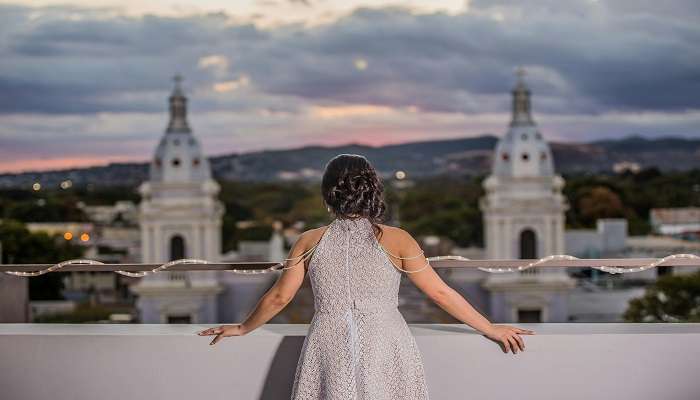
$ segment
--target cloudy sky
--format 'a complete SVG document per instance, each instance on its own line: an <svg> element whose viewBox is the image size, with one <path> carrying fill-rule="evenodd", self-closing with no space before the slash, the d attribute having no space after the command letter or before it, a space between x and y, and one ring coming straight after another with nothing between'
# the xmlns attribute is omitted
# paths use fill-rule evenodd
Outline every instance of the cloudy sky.
<svg viewBox="0 0 700 400"><path fill-rule="evenodd" d="M316 144L330 145L353 142L376 145L406 141L502 134L507 125L514 68L524 65L533 95L534 116L546 138L561 141L586 141L630 135L700 137L700 3L696 0L565 0L377 1L322 0L156 1L122 0L62 1L0 1L0 172L49 169L148 159L167 123L166 103L176 72L185 76L184 87L190 99L190 123L209 155Z"/></svg>

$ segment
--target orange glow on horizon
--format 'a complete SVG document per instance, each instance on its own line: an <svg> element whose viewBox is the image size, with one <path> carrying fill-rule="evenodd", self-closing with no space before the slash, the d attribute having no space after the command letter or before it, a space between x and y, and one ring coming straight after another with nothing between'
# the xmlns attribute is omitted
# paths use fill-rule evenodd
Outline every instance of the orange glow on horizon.
<svg viewBox="0 0 700 400"><path fill-rule="evenodd" d="M389 114L397 111L393 108L384 106L366 105L345 105L343 106L315 106L311 107L310 112L311 116L324 119L354 117L379 115L382 114Z"/></svg>
<svg viewBox="0 0 700 400"><path fill-rule="evenodd" d="M29 159L20 161L4 162L0 162L0 173L18 173L36 171L65 170L63 169L81 168L99 166L104 166L110 163L121 162L147 162L143 158L129 157L108 158L100 157L65 157L67 158L45 159Z"/></svg>

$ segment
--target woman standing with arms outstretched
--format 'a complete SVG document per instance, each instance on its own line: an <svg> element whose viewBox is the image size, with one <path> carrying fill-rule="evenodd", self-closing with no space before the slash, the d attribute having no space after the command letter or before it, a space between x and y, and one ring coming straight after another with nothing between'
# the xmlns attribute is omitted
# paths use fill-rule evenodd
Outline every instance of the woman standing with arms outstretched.
<svg viewBox="0 0 700 400"><path fill-rule="evenodd" d="M215 335L212 345L224 337L245 335L267 322L284 308L294 297L308 272L313 292L315 311L297 364L292 391L292 400L396 399L407 400L429 399L426 379L420 352L406 322L398 309L398 292L402 273L406 273L411 281L433 301L451 315L504 346L506 352L524 351L524 343L520 335L535 332L511 326L492 324L480 314L458 293L447 285L429 264L417 242L404 230L379 223L384 217L383 183L366 157L341 153L327 164L322 181L322 194L328 210L336 217L329 225L303 232L292 248L281 276L260 300L253 311L243 323L204 330L198 335Z"/></svg>

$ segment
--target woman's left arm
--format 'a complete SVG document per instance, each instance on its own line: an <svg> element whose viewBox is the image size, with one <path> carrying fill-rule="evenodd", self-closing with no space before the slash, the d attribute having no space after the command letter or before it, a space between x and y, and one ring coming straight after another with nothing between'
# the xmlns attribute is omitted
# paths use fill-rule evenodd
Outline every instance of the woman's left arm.
<svg viewBox="0 0 700 400"><path fill-rule="evenodd" d="M201 336L207 336L216 335L209 345L217 343L222 337L237 336L242 336L265 324L282 310L295 296L302 284L305 274L305 260L309 257L302 257L313 245L314 230L305 231L296 242L290 251L289 256L291 260L284 263L284 268L290 268L282 271L281 275L275 283L261 298L252 312L241 324L225 325L215 328L210 328L197 333Z"/></svg>

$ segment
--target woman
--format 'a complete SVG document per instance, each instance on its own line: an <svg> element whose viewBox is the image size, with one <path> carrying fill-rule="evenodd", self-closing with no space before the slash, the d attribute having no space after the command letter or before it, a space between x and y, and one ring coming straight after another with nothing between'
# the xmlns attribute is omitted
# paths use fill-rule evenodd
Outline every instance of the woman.
<svg viewBox="0 0 700 400"><path fill-rule="evenodd" d="M270 290L261 298L255 309L243 323L204 330L198 335L215 335L212 345L224 337L245 335L268 321L279 312L293 299L308 271L313 291L315 311L297 364L291 399L353 399L358 396L369 399L398 399L413 400L428 399L428 391L421 356L414 338L397 307L401 272L407 273L410 280L433 301L454 317L503 345L506 352L524 351L524 343L519 334L535 334L531 331L510 326L492 324L455 291L443 282L430 265L414 238L404 230L379 223L384 215L383 185L375 170L364 156L340 154L327 164L322 181L322 194L328 210L336 217L329 225L304 232L292 247L281 276Z"/></svg>

